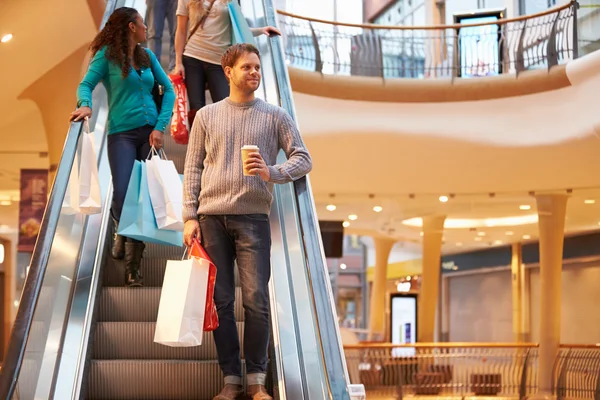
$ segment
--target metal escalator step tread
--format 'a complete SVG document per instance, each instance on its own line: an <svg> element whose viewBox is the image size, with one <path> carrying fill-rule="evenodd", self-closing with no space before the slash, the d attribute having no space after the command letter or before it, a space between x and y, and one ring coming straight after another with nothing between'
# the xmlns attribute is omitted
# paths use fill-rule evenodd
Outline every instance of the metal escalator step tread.
<svg viewBox="0 0 600 400"><path fill-rule="evenodd" d="M141 271L144 278L144 286L149 287L161 287L163 284L167 261L159 258L143 258L141 264ZM125 263L121 260L113 260L111 259L105 266L103 270L103 287L118 286L124 286L125 280L125 271L124 273Z"/></svg>
<svg viewBox="0 0 600 400"><path fill-rule="evenodd" d="M136 400L150 399L155 400L171 399L184 400L188 399L201 400L211 400L222 388L223 377L217 361L163 360L92 360L90 365L88 399L96 399L115 400L119 399Z"/></svg>
<svg viewBox="0 0 600 400"><path fill-rule="evenodd" d="M217 360L217 354L212 332L204 332L202 345L193 347L171 347L154 343L154 338L156 322L101 322L96 325L94 336L92 358L105 360L112 359L152 359L157 360L161 359L198 360ZM237 322L241 348L243 348L244 322Z"/></svg>
<svg viewBox="0 0 600 400"><path fill-rule="evenodd" d="M174 260L180 260L184 254L185 250L185 247L169 246L155 244L151 243L147 243L146 246L143 257L148 259L155 258L161 258L165 260L173 259Z"/></svg>
<svg viewBox="0 0 600 400"><path fill-rule="evenodd" d="M156 322L161 292L161 287L143 287L139 288L119 287L103 287L100 299L97 322ZM236 291L235 312L236 320L240 322L244 322L244 312L242 304L241 288L237 287Z"/></svg>

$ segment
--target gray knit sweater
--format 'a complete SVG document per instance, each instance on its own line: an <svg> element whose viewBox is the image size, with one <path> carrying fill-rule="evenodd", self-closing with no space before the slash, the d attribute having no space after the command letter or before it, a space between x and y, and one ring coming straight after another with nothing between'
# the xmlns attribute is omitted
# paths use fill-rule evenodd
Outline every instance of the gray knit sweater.
<svg viewBox="0 0 600 400"><path fill-rule="evenodd" d="M197 113L191 130L185 162L184 179L183 218L185 222L201 214L216 215L234 215L259 213L269 214L273 197L272 192L274 183L286 183L301 178L312 169L312 160L305 147L295 123L285 110L258 99L248 103L235 103L227 99L204 107ZM244 176L241 158L241 148L245 145L256 145L270 170L270 182L265 182L258 176ZM287 154L287 159L283 164L275 165L280 148Z"/></svg>

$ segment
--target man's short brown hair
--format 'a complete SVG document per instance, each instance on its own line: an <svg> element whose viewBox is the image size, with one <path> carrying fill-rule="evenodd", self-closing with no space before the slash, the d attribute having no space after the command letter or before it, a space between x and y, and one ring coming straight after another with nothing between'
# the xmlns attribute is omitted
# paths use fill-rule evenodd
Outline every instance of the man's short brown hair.
<svg viewBox="0 0 600 400"><path fill-rule="evenodd" d="M231 67L231 69L243 54L249 53L253 53L257 55L260 61L260 54L258 50L254 45L246 43L239 43L233 45L229 47L223 55L221 61L222 68L225 69L225 67Z"/></svg>

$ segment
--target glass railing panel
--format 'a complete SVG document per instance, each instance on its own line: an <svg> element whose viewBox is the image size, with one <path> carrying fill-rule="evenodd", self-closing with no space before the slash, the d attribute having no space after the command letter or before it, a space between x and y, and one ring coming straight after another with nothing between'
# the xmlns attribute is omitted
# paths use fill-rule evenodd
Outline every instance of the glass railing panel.
<svg viewBox="0 0 600 400"><path fill-rule="evenodd" d="M56 230L52 241L47 260L47 264L31 325L31 331L26 344L21 371L18 376L16 395L20 398L50 398L50 393L54 384L55 372L62 346L74 279L76 275L81 255L80 250L83 239L83 231L89 217L80 213L70 215L61 209L56 226ZM96 123L96 128L93 132L96 147L100 156L104 148L102 139L104 130L105 119L102 123ZM101 187L101 192L105 195L108 188L106 180ZM63 194L55 198L62 206ZM81 143L81 135L77 139L77 148ZM78 164L73 164L71 168L79 168ZM99 112L100 118L107 113ZM76 127L81 124L72 124ZM67 176L71 173L68 169Z"/></svg>

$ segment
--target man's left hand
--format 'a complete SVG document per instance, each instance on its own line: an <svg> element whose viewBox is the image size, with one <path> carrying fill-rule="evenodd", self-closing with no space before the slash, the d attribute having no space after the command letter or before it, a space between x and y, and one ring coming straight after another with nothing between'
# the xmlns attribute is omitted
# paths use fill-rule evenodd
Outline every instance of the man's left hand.
<svg viewBox="0 0 600 400"><path fill-rule="evenodd" d="M245 165L246 168L251 174L260 176L263 181L268 182L270 178L270 171L264 160L261 155L257 152L253 152L249 154L246 160Z"/></svg>

